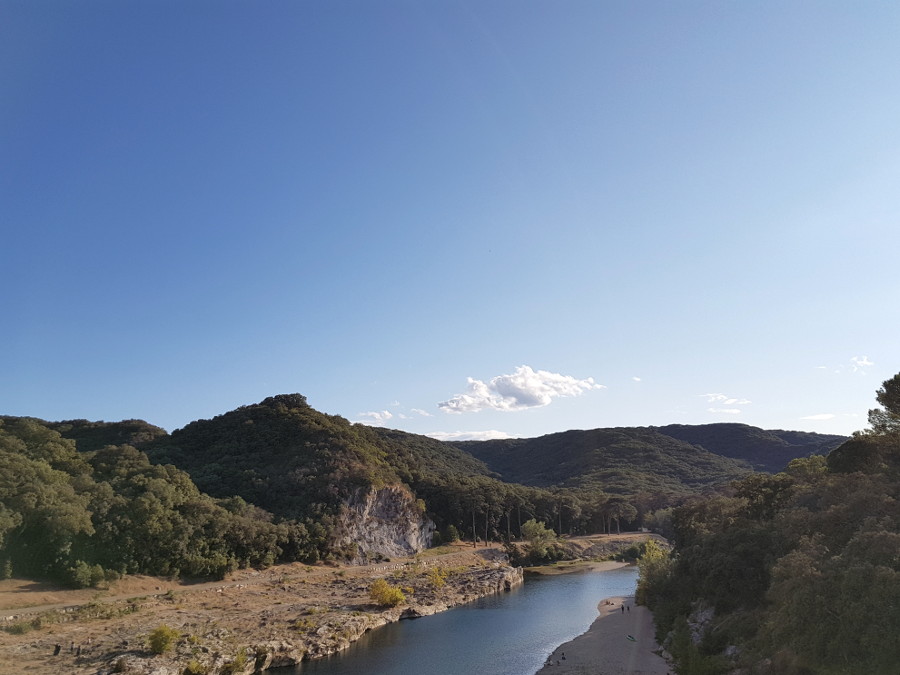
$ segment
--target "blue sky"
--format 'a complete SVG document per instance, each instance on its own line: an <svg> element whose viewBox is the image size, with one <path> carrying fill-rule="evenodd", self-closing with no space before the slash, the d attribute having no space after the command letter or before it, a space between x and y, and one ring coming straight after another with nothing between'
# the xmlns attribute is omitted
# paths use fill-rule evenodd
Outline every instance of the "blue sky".
<svg viewBox="0 0 900 675"><path fill-rule="evenodd" d="M730 421L769 427L845 434L864 427L879 384L900 370L900 263L900 5L888 2L265 2L3 1L0 5L0 267L0 413L51 419L144 419L171 430L278 393L301 392L323 412L440 437L533 436L574 428Z"/></svg>

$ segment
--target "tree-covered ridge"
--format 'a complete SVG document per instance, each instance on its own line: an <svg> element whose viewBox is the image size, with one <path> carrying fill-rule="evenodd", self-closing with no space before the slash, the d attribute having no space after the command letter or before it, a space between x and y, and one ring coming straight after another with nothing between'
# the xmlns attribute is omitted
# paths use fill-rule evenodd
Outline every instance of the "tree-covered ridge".
<svg viewBox="0 0 900 675"><path fill-rule="evenodd" d="M558 489L551 490L508 483L497 479L483 463L462 450L429 437L351 423L342 417L327 415L310 407L302 395L292 394L268 398L259 404L244 406L214 418L196 422L144 446L153 461L171 463L188 472L201 489L217 497L236 495L281 517L302 520L310 529L314 522L330 532L341 503L359 489L399 483L408 486L424 503L427 514L445 534L450 527L464 535L492 539L510 535L518 537L521 523L533 516L564 531L593 531L617 521L634 519L636 509L617 503L610 507L607 495L599 488L589 491Z"/></svg>
<svg viewBox="0 0 900 675"><path fill-rule="evenodd" d="M608 492L621 495L633 495L644 492L671 496L693 494L728 482L750 472L749 466L745 463L710 452L701 447L678 440L650 428L611 428L557 433L531 439L513 439L461 442L455 444L483 461L505 480L539 486L561 486L577 488L601 488Z"/></svg>
<svg viewBox="0 0 900 675"><path fill-rule="evenodd" d="M715 423L702 425L670 425L653 428L660 433L704 448L709 451L723 456L748 462L754 470L775 473L783 470L792 459L818 454L825 455L848 439L843 436L807 432L776 430L765 430L744 424L732 423Z"/></svg>
<svg viewBox="0 0 900 675"><path fill-rule="evenodd" d="M163 429L141 420L132 419L113 423L80 419L57 422L42 422L48 427L64 437L75 441L79 452L87 452L101 449L111 445L129 445L135 447L139 447L156 439L167 436L167 432Z"/></svg>
<svg viewBox="0 0 900 675"><path fill-rule="evenodd" d="M65 580L78 585L91 585L121 573L180 574L191 576L219 576L239 566L270 564L278 559L296 559L316 553L316 541L302 525L288 522L274 524L270 515L237 499L216 500L200 492L187 474L171 465L152 465L144 453L126 444L83 453L77 452L75 443L34 418L4 418L0 423L0 569L5 576L16 574Z"/></svg>
<svg viewBox="0 0 900 675"><path fill-rule="evenodd" d="M737 667L752 668L753 673L780 675L864 673L895 673L900 655L900 515L900 375L885 382L877 400L886 407L870 411L871 430L856 435L826 457L817 456L792 461L784 472L774 475L755 474L735 484L732 494L685 505L672 512L670 534L675 547L673 556L644 562L639 589L640 596L655 611L660 637L669 636L670 650L678 657L680 673L724 673ZM705 614L708 621L702 642L692 643L689 626Z"/></svg>
<svg viewBox="0 0 900 675"><path fill-rule="evenodd" d="M351 424L344 418L321 413L310 407L302 395L292 394L270 397L258 404L243 406L209 420L196 421L144 447L153 462L171 462L188 472L201 489L216 497L239 495L247 501L285 518L321 518L335 514L340 504L358 489L400 482L399 476L387 460L386 449L374 441L367 427Z"/></svg>

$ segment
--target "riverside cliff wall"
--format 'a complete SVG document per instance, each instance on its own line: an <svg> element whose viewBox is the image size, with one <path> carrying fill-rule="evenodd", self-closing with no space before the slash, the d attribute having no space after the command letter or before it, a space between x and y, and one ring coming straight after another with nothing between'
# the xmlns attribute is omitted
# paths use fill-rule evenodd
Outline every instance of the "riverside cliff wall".
<svg viewBox="0 0 900 675"><path fill-rule="evenodd" d="M433 522L425 516L422 508L410 491L403 486L389 486L378 489L359 490L342 506L338 519L338 525L333 536L334 547L338 550L349 551L352 562L358 564L378 559L411 556L430 547L435 526Z"/></svg>

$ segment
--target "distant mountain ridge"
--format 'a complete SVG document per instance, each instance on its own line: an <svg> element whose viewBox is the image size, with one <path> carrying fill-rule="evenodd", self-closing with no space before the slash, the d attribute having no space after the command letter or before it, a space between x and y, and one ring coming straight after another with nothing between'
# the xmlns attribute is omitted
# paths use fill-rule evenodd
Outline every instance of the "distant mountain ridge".
<svg viewBox="0 0 900 675"><path fill-rule="evenodd" d="M663 427L626 427L568 431L527 439L502 439L483 441L463 441L452 443L479 459L506 481L538 486L594 487L621 494L634 494L641 492L691 493L729 482L754 470L775 473L784 469L792 459L826 453L846 441L847 437L788 431L769 431L742 424L723 423L696 426L670 425Z"/></svg>
<svg viewBox="0 0 900 675"><path fill-rule="evenodd" d="M776 430L767 430L739 423L714 423L702 425L670 425L654 428L659 432L677 439L696 445L723 456L746 461L756 470L774 473L784 470L792 458L826 454L849 439L845 436L809 432Z"/></svg>

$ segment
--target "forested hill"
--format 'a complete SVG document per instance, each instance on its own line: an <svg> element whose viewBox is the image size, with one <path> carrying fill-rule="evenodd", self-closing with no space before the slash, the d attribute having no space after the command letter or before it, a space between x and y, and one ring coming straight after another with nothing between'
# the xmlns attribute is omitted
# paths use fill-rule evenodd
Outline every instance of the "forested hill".
<svg viewBox="0 0 900 675"><path fill-rule="evenodd" d="M659 433L696 445L723 456L746 461L756 470L775 473L783 470L793 458L817 455L826 455L848 439L844 436L805 432L777 430L765 430L744 424L732 423L716 423L703 425L669 425L655 428Z"/></svg>
<svg viewBox="0 0 900 675"><path fill-rule="evenodd" d="M327 515L358 488L376 485L404 483L418 492L437 485L447 485L476 477L495 482L485 465L466 453L428 437L354 424L341 417L322 413L309 406L301 394L272 396L257 404L243 406L209 420L196 421L173 433L142 446L153 461L173 464L189 472L200 488L214 496L237 495L282 517L296 518Z"/></svg>
<svg viewBox="0 0 900 675"><path fill-rule="evenodd" d="M663 427L626 427L563 432L535 438L456 442L455 445L483 461L504 480L539 486L560 485L585 487L602 486L604 490L625 494L635 494L640 491L678 493L694 492L744 476L750 469L772 472L780 471L794 458L826 453L844 441L845 437L786 431L768 431L742 424L711 424L694 426L674 425Z"/></svg>
<svg viewBox="0 0 900 675"><path fill-rule="evenodd" d="M529 439L508 439L473 442L460 442L455 444L484 462L504 480L538 486L561 486L596 489L623 495L634 495L642 492L669 496L695 494L746 475L751 469L747 463L725 457L646 428L614 428L585 431L570 431Z"/></svg>
<svg viewBox="0 0 900 675"><path fill-rule="evenodd" d="M75 441L80 452L89 452L102 449L107 446L128 445L135 447L139 447L149 442L167 435L165 430L141 420L126 420L118 422L91 421L80 419L61 422L40 422L64 437Z"/></svg>

